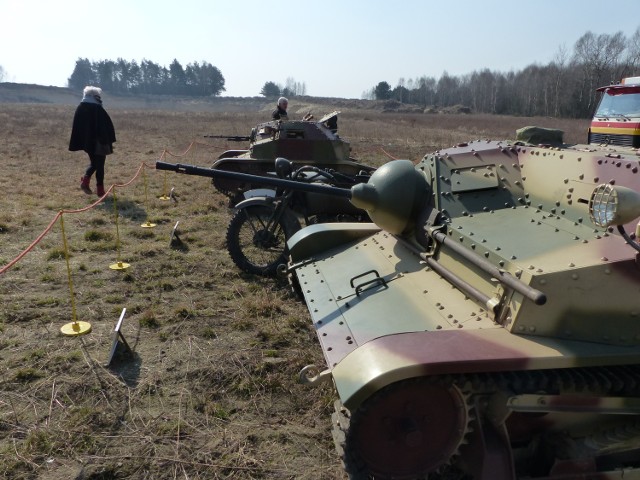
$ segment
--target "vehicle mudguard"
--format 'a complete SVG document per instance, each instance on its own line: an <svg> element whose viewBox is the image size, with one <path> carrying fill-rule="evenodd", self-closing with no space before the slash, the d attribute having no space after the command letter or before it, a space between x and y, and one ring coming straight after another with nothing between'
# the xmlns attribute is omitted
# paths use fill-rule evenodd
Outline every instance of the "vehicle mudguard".
<svg viewBox="0 0 640 480"><path fill-rule="evenodd" d="M287 243L292 261L297 262L312 257L319 252L323 252L327 250L374 234L380 231L379 227L373 223L357 223L342 222L338 223L327 223L312 225L304 228L299 231L290 238Z"/></svg>
<svg viewBox="0 0 640 480"><path fill-rule="evenodd" d="M270 196L257 196L249 198L238 203L234 208L237 211L255 206L263 206L271 208L275 208L274 202L274 198ZM282 214L282 219L288 226L288 231L293 232L298 232L300 229L300 221L294 212L289 208L285 208Z"/></svg>

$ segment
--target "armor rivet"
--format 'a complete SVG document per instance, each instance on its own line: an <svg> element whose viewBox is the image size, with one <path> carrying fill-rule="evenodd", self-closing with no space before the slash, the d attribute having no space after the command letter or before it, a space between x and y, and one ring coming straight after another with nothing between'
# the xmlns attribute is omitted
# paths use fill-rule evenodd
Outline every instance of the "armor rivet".
<svg viewBox="0 0 640 480"><path fill-rule="evenodd" d="M602 257L601 260L606 262L607 260L608 262L608 258L606 257Z"/></svg>
<svg viewBox="0 0 640 480"><path fill-rule="evenodd" d="M574 273L575 274L572 274L571 278L574 280L578 280L579 276L578 275Z"/></svg>
<svg viewBox="0 0 640 480"><path fill-rule="evenodd" d="M541 279L539 283L541 284L539 285L546 285L547 283L548 282L544 279Z"/></svg>
<svg viewBox="0 0 640 480"><path fill-rule="evenodd" d="M606 275L610 275L611 274L611 270L607 268L607 270L606 268L604 272Z"/></svg>

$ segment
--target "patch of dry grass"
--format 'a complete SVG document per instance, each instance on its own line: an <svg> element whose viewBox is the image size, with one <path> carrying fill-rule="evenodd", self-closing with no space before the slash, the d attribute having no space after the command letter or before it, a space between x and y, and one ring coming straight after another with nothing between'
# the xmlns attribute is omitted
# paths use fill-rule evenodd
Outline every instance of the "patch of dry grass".
<svg viewBox="0 0 640 480"><path fill-rule="evenodd" d="M239 273L226 254L224 237L228 221L227 199L213 190L208 179L147 170L129 186L116 188L116 205L112 196L88 212L63 215L74 299L72 306L60 223L16 265L0 277L0 477L26 479L81 478L334 479L345 478L332 445L329 416L335 394L328 385L310 389L297 383L297 373L305 364L324 364L304 305L295 300L284 283ZM84 208L97 199L81 192L77 185L87 163L86 154L67 152L73 107L5 104L0 115L0 190L0 266L12 260L38 236L60 210ZM106 184L129 182L142 162L151 165L165 153L165 161L210 166L219 153L239 146L223 141L206 141L201 135L216 133L246 135L266 114L183 113L117 110L109 110L117 130L116 153L107 159ZM391 157L417 159L436 149L476 138L509 138L517 128L531 123L557 127L553 121L457 115L403 115L347 111L340 118L340 135L351 142L354 157L378 166ZM103 367L110 349L112 330L123 308L127 309L123 332L133 350L133 358L120 358L112 368ZM63 337L58 329L70 321L75 318L92 323L92 333L81 337ZM178 220L184 249L169 248L169 234ZM566 140L578 141L583 122L568 122ZM120 259L132 267L118 272L108 267ZM173 187L178 202L157 199ZM142 229L145 219L158 224L154 229Z"/></svg>

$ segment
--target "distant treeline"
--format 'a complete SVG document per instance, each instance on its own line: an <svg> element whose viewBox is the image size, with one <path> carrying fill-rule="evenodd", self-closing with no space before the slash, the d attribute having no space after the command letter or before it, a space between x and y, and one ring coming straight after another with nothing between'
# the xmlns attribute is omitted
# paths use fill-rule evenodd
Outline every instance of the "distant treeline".
<svg viewBox="0 0 640 480"><path fill-rule="evenodd" d="M218 68L206 62L199 62L190 63L184 68L175 58L168 68L145 59L139 64L135 61L129 61L119 58L115 61L107 60L92 62L85 58L78 58L74 70L68 80L68 87L80 90L87 85L96 85L111 93L136 93L198 96L216 96L225 90L225 79Z"/></svg>
<svg viewBox="0 0 640 480"><path fill-rule="evenodd" d="M459 105L469 107L473 112L528 116L544 116L578 118L592 117L599 96L595 88L618 82L623 77L640 75L640 26L629 39L623 33L595 35L591 31L584 34L575 44L571 54L561 46L554 60L546 65L531 65L518 72L503 73L486 69L462 76L452 76L445 73L438 79L424 76L413 80L400 79L394 89L386 82L381 82L363 94L364 98L384 100L389 99L429 107L443 108Z"/></svg>

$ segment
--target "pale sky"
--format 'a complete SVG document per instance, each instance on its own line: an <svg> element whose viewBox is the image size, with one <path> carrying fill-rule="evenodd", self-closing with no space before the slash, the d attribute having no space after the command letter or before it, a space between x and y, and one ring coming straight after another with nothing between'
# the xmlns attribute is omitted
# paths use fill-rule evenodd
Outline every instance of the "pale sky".
<svg viewBox="0 0 640 480"><path fill-rule="evenodd" d="M445 70L451 75L461 75L485 68L501 72L521 69L531 64L548 64L563 46L571 54L575 43L586 32L612 35L621 30L629 38L640 25L640 0L538 0L534 1L502 0L403 0L397 1L367 0L304 0L279 2L252 0L113 0L101 2L83 0L0 0L0 63L9 82L65 86L78 58L87 58L91 61L126 59L140 63L144 58L167 68L175 58L185 67L190 63L206 61L219 68L225 79L226 96L257 96L265 82L273 81L284 86L288 77L305 84L307 95L361 99L362 93L384 80L395 88L400 78L415 79L423 75L439 78Z"/></svg>

